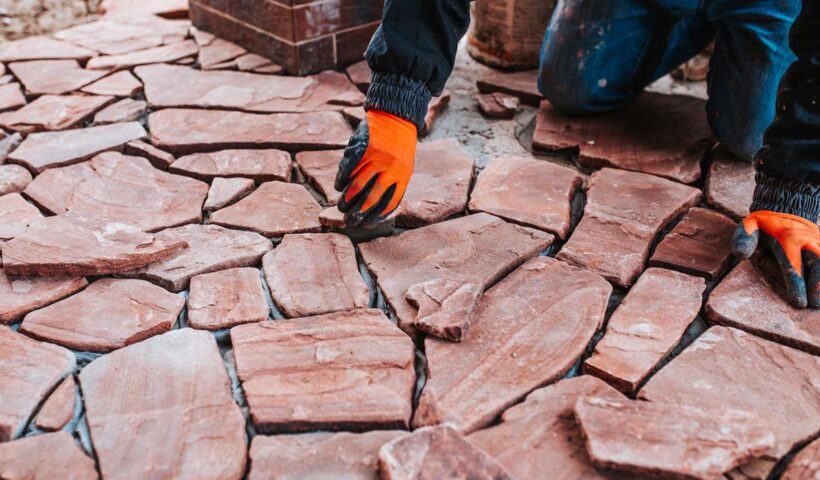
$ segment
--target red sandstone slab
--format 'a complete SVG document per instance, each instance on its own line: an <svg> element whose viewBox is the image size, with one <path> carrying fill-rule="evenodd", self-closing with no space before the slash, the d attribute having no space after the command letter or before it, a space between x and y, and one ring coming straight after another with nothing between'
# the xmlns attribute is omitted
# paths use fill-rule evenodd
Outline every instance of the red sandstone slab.
<svg viewBox="0 0 820 480"><path fill-rule="evenodd" d="M346 217L344 213L340 211L335 207L330 207L325 209L320 213L318 218L321 225L330 228L344 228L346 225L344 217Z"/></svg>
<svg viewBox="0 0 820 480"><path fill-rule="evenodd" d="M44 211L55 215L66 213L72 204L75 189L86 180L93 178L98 174L91 166L92 162L88 161L64 167L49 169L43 172L27 185L22 194L29 199Z"/></svg>
<svg viewBox="0 0 820 480"><path fill-rule="evenodd" d="M259 271L254 268L236 268L194 276L191 280L188 302L188 322L192 328L213 330L232 327L240 324L264 321L268 318L270 311L268 306Z"/></svg>
<svg viewBox="0 0 820 480"><path fill-rule="evenodd" d="M356 254L351 241L343 235L334 233L314 234L286 235L278 246L263 257L263 270L273 300L286 317L294 318L362 308L367 308L369 300L369 291L359 272L356 260Z"/></svg>
<svg viewBox="0 0 820 480"><path fill-rule="evenodd" d="M170 21L151 15L123 15L115 17L108 17L92 22L82 24L56 32L53 37L106 55L117 55L180 42L187 37L190 26L189 22Z"/></svg>
<svg viewBox="0 0 820 480"><path fill-rule="evenodd" d="M17 236L22 235L27 229L30 224L44 217L37 208L23 199L21 195L17 193L0 196L0 241L10 240Z"/></svg>
<svg viewBox="0 0 820 480"><path fill-rule="evenodd" d="M91 71L83 69L76 60L41 60L37 61L17 62L9 64L9 68L25 87L26 92L30 95L52 94L58 95L72 92L96 81L105 76L107 72Z"/></svg>
<svg viewBox="0 0 820 480"><path fill-rule="evenodd" d="M289 154L285 151L273 149L255 150L230 149L207 153L196 153L178 158L170 167L170 171L209 181L215 177L242 177L251 178L259 182L278 180L289 182L291 177L291 159Z"/></svg>
<svg viewBox="0 0 820 480"><path fill-rule="evenodd" d="M96 112L112 102L114 97L78 95L43 95L32 102L15 111L0 114L0 124L4 129L25 133L44 131L63 130L76 127L90 118Z"/></svg>
<svg viewBox="0 0 820 480"><path fill-rule="evenodd" d="M83 61L97 54L94 51L73 45L69 43L43 36L33 36L18 40L0 44L0 62L11 62L29 60L56 59L71 59Z"/></svg>
<svg viewBox="0 0 820 480"><path fill-rule="evenodd" d="M47 431L55 431L61 429L70 422L73 417L74 413L76 389L76 383L73 376L69 375L54 391L45 402L35 418L35 424L37 428Z"/></svg>
<svg viewBox="0 0 820 480"><path fill-rule="evenodd" d="M246 464L245 419L231 395L229 379L215 340L210 333L187 328L169 332L124 348L99 358L84 367L79 376L86 408L86 418L102 476L106 478L186 478L230 480L242 478Z"/></svg>
<svg viewBox="0 0 820 480"><path fill-rule="evenodd" d="M205 202L202 209L207 212L218 210L234 203L255 189L255 184L252 179L242 178L229 178L215 177L212 182Z"/></svg>
<svg viewBox="0 0 820 480"><path fill-rule="evenodd" d="M257 233L231 230L215 225L202 225L196 224L163 230L156 235L159 239L170 242L183 241L188 244L189 248L168 259L125 274L125 276L145 279L158 284L169 290L178 291L186 289L192 276L237 267L256 265L265 253L273 248L271 242Z"/></svg>
<svg viewBox="0 0 820 480"><path fill-rule="evenodd" d="M443 279L437 279L417 284L409 288L406 295L406 299L413 307L418 309L418 316L413 325L418 330L442 339L458 342L462 340L472 320L478 301L482 293L482 286L471 283L461 283Z"/></svg>
<svg viewBox="0 0 820 480"><path fill-rule="evenodd" d="M271 70L267 73L281 73L282 69L281 66L276 65L269 59L260 55L248 53L238 57L235 61L238 70L243 71L251 71L258 72L262 69ZM278 66L278 70L274 71L277 68Z"/></svg>
<svg viewBox="0 0 820 480"><path fill-rule="evenodd" d="M206 45L200 45L198 60L201 70L208 70L215 69L221 64L234 60L247 52L245 49L231 42L220 38L215 38ZM235 67L235 62L232 63Z"/></svg>
<svg viewBox="0 0 820 480"><path fill-rule="evenodd" d="M141 15L152 14L167 18L188 18L188 0L143 0L139 2L134 2L131 0L102 0L99 7L99 13L108 16L133 15L137 14Z"/></svg>
<svg viewBox="0 0 820 480"><path fill-rule="evenodd" d="M242 325L230 330L237 371L250 408L251 417L258 431L267 432L350 429L354 430L407 428L412 410L412 398L415 380L413 342L378 310L356 310L297 319Z"/></svg>
<svg viewBox="0 0 820 480"><path fill-rule="evenodd" d="M156 63L173 62L181 59L187 57L195 56L198 52L198 48L196 44L193 40L185 40L185 41L143 50L115 55L101 56L90 59L86 65L86 68L92 70L122 70L131 68L137 66Z"/></svg>
<svg viewBox="0 0 820 480"><path fill-rule="evenodd" d="M101 79L82 88L82 92L100 95L109 95L123 97L129 97L140 93L143 89L142 83L129 71L120 71Z"/></svg>
<svg viewBox="0 0 820 480"><path fill-rule="evenodd" d="M618 286L626 287L632 284L645 266L648 259L650 247L658 233L676 217L698 203L702 197L699 190L648 174L606 168L596 172L591 176L584 215L570 238L556 258L600 274Z"/></svg>
<svg viewBox="0 0 820 480"><path fill-rule="evenodd" d="M6 195L12 193L22 192L32 180L31 174L23 167L16 165L8 164L10 165L0 165L0 195Z"/></svg>
<svg viewBox="0 0 820 480"><path fill-rule="evenodd" d="M475 83L480 93L502 92L517 97L523 102L532 105L537 106L543 97L537 88L538 70L529 70L527 71L513 72L509 73L505 72L493 72L486 75Z"/></svg>
<svg viewBox="0 0 820 480"><path fill-rule="evenodd" d="M427 135L432 131L435 121L443 110L448 106L450 98L450 93L445 89L440 96L432 98L428 104L428 107L424 122L424 126L420 134L423 136Z"/></svg>
<svg viewBox="0 0 820 480"><path fill-rule="evenodd" d="M689 184L699 179L701 174L700 165L707 149L713 142L706 116L704 100L686 95L669 95L654 93L644 93L620 110L595 116L571 117L561 114L545 101L540 105L533 137L533 146L550 150L579 149L578 161L582 167L594 169L606 166L654 174Z"/></svg>
<svg viewBox="0 0 820 480"><path fill-rule="evenodd" d="M6 327L0 326L0 389L0 443L13 439L19 436L35 410L50 391L57 386L59 382L75 369L75 356L67 349L33 340Z"/></svg>
<svg viewBox="0 0 820 480"><path fill-rule="evenodd" d="M20 88L20 85L16 83L9 83L4 85L0 85L0 111L12 110L20 107L26 104L26 100Z"/></svg>
<svg viewBox="0 0 820 480"><path fill-rule="evenodd" d="M0 324L9 324L21 318L27 313L55 302L72 294L85 287L87 283L84 277L53 278L33 277L23 277L7 274L6 270L0 269Z"/></svg>
<svg viewBox="0 0 820 480"><path fill-rule="evenodd" d="M232 111L181 109L164 109L150 114L148 120L151 132L152 144L175 153L189 153L193 151L226 149L231 148L262 148L317 149L340 148L346 146L352 131L340 113L332 112L256 114Z"/></svg>
<svg viewBox="0 0 820 480"><path fill-rule="evenodd" d="M343 155L343 150L326 150L324 151L300 152L295 155L295 159L298 166L311 185L324 195L329 205L336 205L340 192L335 190L334 185L336 174L338 170L339 163Z"/></svg>
<svg viewBox="0 0 820 480"><path fill-rule="evenodd" d="M363 107L349 107L342 110L343 114L348 121L355 127L366 117L366 113Z"/></svg>
<svg viewBox="0 0 820 480"><path fill-rule="evenodd" d="M415 320L417 312L405 299L407 288L426 280L443 279L480 284L484 289L494 283L528 259L536 255L552 243L553 237L546 233L507 223L495 217L485 214L476 214L408 231L392 237L379 238L360 245L362 257L385 295L387 301L396 314L400 327L409 333L413 331L411 323Z"/></svg>
<svg viewBox="0 0 820 480"><path fill-rule="evenodd" d="M705 190L706 194L706 201L711 205L727 214L736 220L740 220L749 214L749 208L751 204L755 185L755 169L751 162L745 161L735 157L723 148L718 148L714 153L707 177Z"/></svg>
<svg viewBox="0 0 820 480"><path fill-rule="evenodd" d="M125 98L111 105L100 111L94 116L94 125L105 125L115 123L121 123L139 120L145 112L147 107L147 102L140 100L134 100L130 98Z"/></svg>
<svg viewBox="0 0 820 480"><path fill-rule="evenodd" d="M0 478L17 479L54 479L59 478L77 480L97 480L98 476L93 459L87 456L69 433L62 432L32 436L0 445Z"/></svg>
<svg viewBox="0 0 820 480"><path fill-rule="evenodd" d="M138 156L145 158L156 168L163 170L167 170L170 165L176 160L172 155L157 148L145 142L139 140L135 140L126 144L124 147L124 152L129 155Z"/></svg>
<svg viewBox="0 0 820 480"><path fill-rule="evenodd" d="M3 138L0 142L0 164L3 164L6 160L9 154L16 149L23 140L22 136L18 133L14 133Z"/></svg>
<svg viewBox="0 0 820 480"><path fill-rule="evenodd" d="M781 478L783 480L810 480L820 478L820 443L820 439L817 439L801 450L797 454L789 463Z"/></svg>
<svg viewBox="0 0 820 480"><path fill-rule="evenodd" d="M366 60L362 60L347 67L346 72L351 82L357 86L362 92L366 93L371 82L372 72Z"/></svg>
<svg viewBox="0 0 820 480"><path fill-rule="evenodd" d="M477 94L476 98L480 111L489 117L494 118L510 119L514 117L518 109L519 101L517 97L500 92L492 92L494 93Z"/></svg>

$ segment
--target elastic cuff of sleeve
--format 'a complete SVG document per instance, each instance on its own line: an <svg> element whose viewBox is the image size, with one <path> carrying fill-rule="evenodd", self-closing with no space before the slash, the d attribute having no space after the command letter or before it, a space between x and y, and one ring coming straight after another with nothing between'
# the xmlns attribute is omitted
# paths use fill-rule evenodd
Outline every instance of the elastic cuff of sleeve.
<svg viewBox="0 0 820 480"><path fill-rule="evenodd" d="M816 223L820 214L820 187L809 183L771 177L759 171L755 175L756 185L750 210L754 211L765 210L796 215Z"/></svg>
<svg viewBox="0 0 820 480"><path fill-rule="evenodd" d="M427 108L432 96L430 91L424 83L402 74L392 73L374 72L371 81L364 104L365 110L380 110L405 119L415 124L419 133L423 130Z"/></svg>

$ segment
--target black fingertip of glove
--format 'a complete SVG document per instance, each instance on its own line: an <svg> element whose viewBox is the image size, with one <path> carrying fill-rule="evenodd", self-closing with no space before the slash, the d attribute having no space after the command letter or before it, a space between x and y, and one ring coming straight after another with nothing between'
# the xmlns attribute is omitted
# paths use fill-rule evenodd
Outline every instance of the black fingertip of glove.
<svg viewBox="0 0 820 480"><path fill-rule="evenodd" d="M350 177L353 171L362 159L369 143L369 128L368 130L366 119L363 119L354 133L350 138L347 146L344 150L343 156L339 163L339 167L334 184L334 188L338 191L344 190L348 185L350 181Z"/></svg>
<svg viewBox="0 0 820 480"><path fill-rule="evenodd" d="M810 251L803 251L803 262L804 278L806 283L807 303L810 308L820 308L820 260L817 255Z"/></svg>
<svg viewBox="0 0 820 480"><path fill-rule="evenodd" d="M760 231L758 230L753 231L751 235L746 233L743 223L741 222L737 227L734 234L732 243L734 256L740 259L749 259L757 247Z"/></svg>
<svg viewBox="0 0 820 480"><path fill-rule="evenodd" d="M379 176L374 174L364 187L349 201L344 201L347 191L343 192L337 206L339 210L345 213L345 223L349 226L357 226L364 215L360 210L362 206L371 192Z"/></svg>
<svg viewBox="0 0 820 480"><path fill-rule="evenodd" d="M383 222L392 212L392 210L388 212L385 210L395 194L397 186L396 184L392 184L385 192L377 203L367 211L361 222L360 226L366 229L373 229Z"/></svg>
<svg viewBox="0 0 820 480"><path fill-rule="evenodd" d="M805 308L808 304L806 288L806 283L803 277L801 276L803 272L797 272L792 266L779 242L775 239L768 235L764 234L762 236L765 243L777 262L781 271L786 293L787 300L793 306L797 308Z"/></svg>

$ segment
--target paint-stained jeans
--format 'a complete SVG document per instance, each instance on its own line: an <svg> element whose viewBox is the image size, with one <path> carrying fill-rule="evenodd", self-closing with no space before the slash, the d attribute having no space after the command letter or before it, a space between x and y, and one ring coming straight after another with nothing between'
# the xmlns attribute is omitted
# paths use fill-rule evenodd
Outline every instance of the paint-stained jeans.
<svg viewBox="0 0 820 480"><path fill-rule="evenodd" d="M641 92L649 84L700 52L714 38L715 44L708 76L707 116L713 132L723 145L742 158L751 159L761 146L763 133L774 117L777 88L783 74L795 58L788 45L789 28L801 10L801 0L559 0L544 38L538 88L556 108L569 114L581 115L609 111L622 106Z"/></svg>

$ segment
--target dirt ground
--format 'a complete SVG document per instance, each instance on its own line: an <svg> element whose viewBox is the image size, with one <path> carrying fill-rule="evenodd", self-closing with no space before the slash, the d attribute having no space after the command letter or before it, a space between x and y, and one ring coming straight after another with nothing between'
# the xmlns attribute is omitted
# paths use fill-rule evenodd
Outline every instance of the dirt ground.
<svg viewBox="0 0 820 480"><path fill-rule="evenodd" d="M52 32L87 20L94 16L101 0L0 0L0 41L13 40L28 36Z"/></svg>

